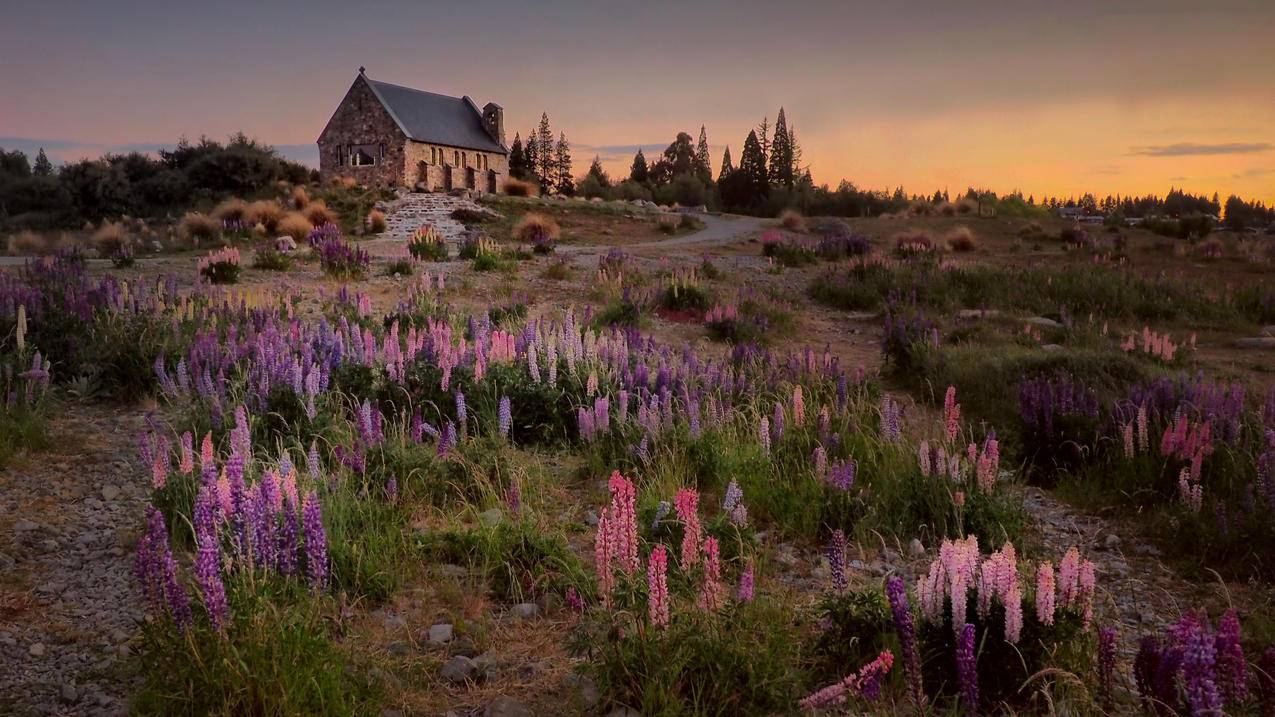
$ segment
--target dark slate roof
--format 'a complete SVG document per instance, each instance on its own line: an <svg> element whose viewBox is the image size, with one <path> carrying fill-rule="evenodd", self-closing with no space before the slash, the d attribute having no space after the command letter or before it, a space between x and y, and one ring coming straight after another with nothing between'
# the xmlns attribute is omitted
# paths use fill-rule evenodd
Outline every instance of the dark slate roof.
<svg viewBox="0 0 1275 717"><path fill-rule="evenodd" d="M482 113L470 97L457 98L386 83L365 78L369 86L409 139L437 144L492 152L507 153L506 149L487 133L482 122Z"/></svg>

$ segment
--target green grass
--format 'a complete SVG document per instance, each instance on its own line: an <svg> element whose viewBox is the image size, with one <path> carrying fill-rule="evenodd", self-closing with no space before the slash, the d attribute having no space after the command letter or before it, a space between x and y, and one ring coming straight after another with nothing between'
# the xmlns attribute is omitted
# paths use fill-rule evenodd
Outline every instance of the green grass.
<svg viewBox="0 0 1275 717"><path fill-rule="evenodd" d="M584 596L592 591L592 579L586 574L581 562L561 535L542 531L527 520L520 520L506 514L497 524L470 528L456 527L419 534L417 541L424 558L432 563L450 563L464 565L476 570L482 575L492 595L501 602L512 603L528 601L547 595L560 597L571 587Z"/></svg>
<svg viewBox="0 0 1275 717"><path fill-rule="evenodd" d="M47 413L42 403L35 407L19 406L0 410L0 469L6 468L15 457L21 454L45 449L49 445Z"/></svg>

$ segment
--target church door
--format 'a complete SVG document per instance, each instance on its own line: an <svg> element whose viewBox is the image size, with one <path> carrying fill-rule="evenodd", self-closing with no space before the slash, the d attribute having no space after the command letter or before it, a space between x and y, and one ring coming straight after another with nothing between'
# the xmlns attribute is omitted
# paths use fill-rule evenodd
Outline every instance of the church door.
<svg viewBox="0 0 1275 717"><path fill-rule="evenodd" d="M449 165L444 165L444 185L443 187L444 191L450 191L453 187L452 170L453 168Z"/></svg>

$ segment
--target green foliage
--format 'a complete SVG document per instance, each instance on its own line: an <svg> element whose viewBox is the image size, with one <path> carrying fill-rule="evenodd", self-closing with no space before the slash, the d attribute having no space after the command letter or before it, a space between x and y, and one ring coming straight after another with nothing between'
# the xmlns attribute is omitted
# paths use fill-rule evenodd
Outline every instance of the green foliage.
<svg viewBox="0 0 1275 717"><path fill-rule="evenodd" d="M419 534L418 541L423 554L428 561L467 565L483 574L492 595L502 602L513 603L531 600L540 596L565 594L567 588L575 588L580 595L590 593L592 583L580 560L572 551L561 535L544 533L527 520L516 520L506 517L495 525L472 528L455 528Z"/></svg>
<svg viewBox="0 0 1275 717"><path fill-rule="evenodd" d="M762 599L729 607L717 614L675 611L670 624L661 630L648 626L643 613L619 612L583 622L573 640L573 650L589 659L585 668L609 703L634 707L644 714L685 714L708 715L775 714L790 712L799 694L799 679L796 670L798 647L790 633L791 612L784 606Z"/></svg>
<svg viewBox="0 0 1275 717"><path fill-rule="evenodd" d="M47 411L45 403L41 402L34 406L18 405L0 410L0 469L6 468L15 456L21 453L41 450L49 446Z"/></svg>
<svg viewBox="0 0 1275 717"><path fill-rule="evenodd" d="M889 603L879 586L864 590L857 590L844 593L829 593L823 596L817 606L819 624L824 626L814 640L810 650L815 683L821 685L830 683L845 677L853 667L872 661L883 649L893 649L889 637L893 631L892 615Z"/></svg>
<svg viewBox="0 0 1275 717"><path fill-rule="evenodd" d="M261 270L287 272L293 264L291 256L272 247L267 246L256 250L252 264L253 268Z"/></svg>
<svg viewBox="0 0 1275 717"><path fill-rule="evenodd" d="M376 686L355 677L357 671L350 669L351 657L340 649L329 634L321 601L301 596L260 589L242 578L226 582L232 619L224 634L215 633L197 610L196 624L187 632L178 631L167 619L145 624L135 665L142 685L131 707L139 714L164 714L284 715L291 714L359 715L375 711Z"/></svg>

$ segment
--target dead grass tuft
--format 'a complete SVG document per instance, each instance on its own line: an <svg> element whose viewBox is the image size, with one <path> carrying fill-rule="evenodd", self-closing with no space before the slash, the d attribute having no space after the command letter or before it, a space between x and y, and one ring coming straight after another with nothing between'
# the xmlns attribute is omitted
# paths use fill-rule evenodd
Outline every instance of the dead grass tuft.
<svg viewBox="0 0 1275 717"><path fill-rule="evenodd" d="M244 224L251 225L263 224L267 232L273 232L284 215L282 207L275 200L259 200L247 205L243 214Z"/></svg>
<svg viewBox="0 0 1275 717"><path fill-rule="evenodd" d="M556 221L549 217L538 213L533 212L524 215L515 225L513 229L513 235L519 242L532 243L538 236L550 240L556 240L560 234L560 228Z"/></svg>
<svg viewBox="0 0 1275 717"><path fill-rule="evenodd" d="M971 252L977 249L978 243L974 234L967 226L957 226L945 234L944 241L948 248L955 252Z"/></svg>
<svg viewBox="0 0 1275 717"><path fill-rule="evenodd" d="M781 226L792 232L805 233L809 230L805 217L799 212L793 209L785 209L779 215L778 219Z"/></svg>
<svg viewBox="0 0 1275 717"><path fill-rule="evenodd" d="M368 229L373 233L380 233L385 231L387 227L386 215L379 209L374 208L370 212L367 218Z"/></svg>
<svg viewBox="0 0 1275 717"><path fill-rule="evenodd" d="M318 227L328 223L334 223L338 220L336 213L320 200L310 202L302 212L309 221L313 227Z"/></svg>
<svg viewBox="0 0 1275 717"><path fill-rule="evenodd" d="M122 224L104 221L91 237L92 244L100 257L113 257L127 247L131 246L132 241Z"/></svg>
<svg viewBox="0 0 1275 717"><path fill-rule="evenodd" d="M506 195L517 197L534 197L539 196L539 187L533 183L510 178L505 181L502 186L502 190Z"/></svg>
<svg viewBox="0 0 1275 717"><path fill-rule="evenodd" d="M306 215L296 211L287 213L277 225L277 231L279 235L289 237L299 244L305 241L313 227L312 223Z"/></svg>
<svg viewBox="0 0 1275 717"><path fill-rule="evenodd" d="M48 253L50 243L44 235L36 232L27 230L11 236L8 241L8 253L12 255L38 255Z"/></svg>
<svg viewBox="0 0 1275 717"><path fill-rule="evenodd" d="M184 215L178 226L178 236L186 244L192 246L198 246L215 242L220 238L220 222L212 217L196 212L191 212Z"/></svg>

